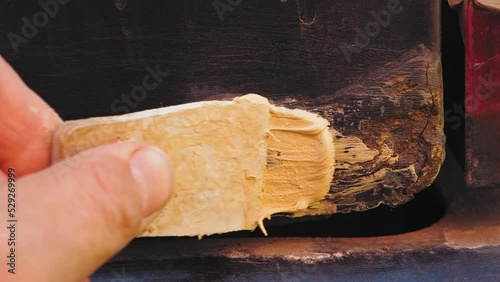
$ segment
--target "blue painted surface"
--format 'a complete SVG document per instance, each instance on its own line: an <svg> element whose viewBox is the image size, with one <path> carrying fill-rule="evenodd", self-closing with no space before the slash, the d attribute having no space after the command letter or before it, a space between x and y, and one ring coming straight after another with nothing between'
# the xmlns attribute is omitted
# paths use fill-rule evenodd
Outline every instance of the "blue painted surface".
<svg viewBox="0 0 500 282"><path fill-rule="evenodd" d="M425 251L377 254L373 253L346 256L341 259L321 262L313 264L297 263L279 259L271 260L263 260L255 259L241 260L216 257L192 258L186 259L148 260L134 261L131 257L121 261L120 256L103 267L92 277L92 281L232 281L379 281L383 282L388 281L500 281L500 247L486 247L478 249L463 249L457 250L446 248Z"/></svg>

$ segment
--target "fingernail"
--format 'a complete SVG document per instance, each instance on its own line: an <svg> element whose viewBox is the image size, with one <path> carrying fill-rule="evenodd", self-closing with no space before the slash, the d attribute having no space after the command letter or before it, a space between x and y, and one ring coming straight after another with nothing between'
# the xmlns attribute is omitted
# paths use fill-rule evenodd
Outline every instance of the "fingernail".
<svg viewBox="0 0 500 282"><path fill-rule="evenodd" d="M143 190L143 213L144 217L150 216L164 206L172 193L173 185L173 180L171 164L169 159L163 151L153 146L146 146L135 152L133 154L130 161L130 167L132 174L136 181L138 186Z"/></svg>
<svg viewBox="0 0 500 282"><path fill-rule="evenodd" d="M159 214L160 214L161 210L159 210L144 218L143 219L141 223L141 227L140 228L141 232L144 232L150 225Z"/></svg>

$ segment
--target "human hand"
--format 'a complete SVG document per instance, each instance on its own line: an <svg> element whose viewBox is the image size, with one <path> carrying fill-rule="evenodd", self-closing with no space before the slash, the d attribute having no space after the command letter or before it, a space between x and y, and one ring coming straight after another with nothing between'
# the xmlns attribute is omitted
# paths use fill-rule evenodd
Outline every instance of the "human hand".
<svg viewBox="0 0 500 282"><path fill-rule="evenodd" d="M61 119L45 102L26 86L15 72L0 56L0 221L2 225L0 233L0 281L83 281L109 259L122 249L152 221L160 208L164 206L172 193L173 181L170 162L165 154L160 150L140 142L126 142L101 146L90 150L81 155L77 166L67 164L68 160L50 166L51 144L52 136ZM8 246L8 238L12 236L3 225L7 225L7 172L10 167L15 169L16 193L15 197L16 213L15 246ZM15 248L15 274L9 273L8 257L11 248Z"/></svg>

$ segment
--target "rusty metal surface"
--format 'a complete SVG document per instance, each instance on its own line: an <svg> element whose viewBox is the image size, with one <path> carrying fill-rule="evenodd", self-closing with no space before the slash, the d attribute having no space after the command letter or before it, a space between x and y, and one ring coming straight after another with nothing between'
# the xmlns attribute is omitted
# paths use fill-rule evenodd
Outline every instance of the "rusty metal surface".
<svg viewBox="0 0 500 282"><path fill-rule="evenodd" d="M326 95L313 99L301 99L300 95L291 102L280 102L288 107L300 107L316 112L329 120L333 125L337 147L341 144L342 139L355 137L361 140L365 146L374 152L371 158L358 160L348 148L338 148L336 155L336 170L331 190L326 200L299 215L328 214L334 212L343 212L360 211L376 207L381 204L396 206L410 200L413 194L430 185L435 178L444 158L443 109L441 72L439 56L423 46L419 46L414 50L410 50L399 58L383 66L360 78L358 83L349 86L340 90L333 95Z"/></svg>

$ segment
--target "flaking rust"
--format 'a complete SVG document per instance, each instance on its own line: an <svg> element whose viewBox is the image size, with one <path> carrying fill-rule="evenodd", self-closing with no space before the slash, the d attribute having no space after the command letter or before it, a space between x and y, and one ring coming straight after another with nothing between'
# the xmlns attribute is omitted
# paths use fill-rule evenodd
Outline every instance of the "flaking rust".
<svg viewBox="0 0 500 282"><path fill-rule="evenodd" d="M337 150L335 176L326 199L304 211L293 214L295 216L329 214L338 212L345 213L370 209L382 204L396 206L404 203L411 199L414 194L429 186L437 175L444 159L443 105L440 57L422 45L407 52L398 59L375 70L367 76L358 78L359 83L348 86L331 95L323 95L312 101L298 98L292 103L281 103L289 107L298 107L318 113L329 120L335 130L333 134Z"/></svg>

